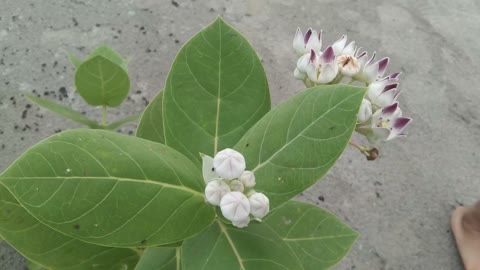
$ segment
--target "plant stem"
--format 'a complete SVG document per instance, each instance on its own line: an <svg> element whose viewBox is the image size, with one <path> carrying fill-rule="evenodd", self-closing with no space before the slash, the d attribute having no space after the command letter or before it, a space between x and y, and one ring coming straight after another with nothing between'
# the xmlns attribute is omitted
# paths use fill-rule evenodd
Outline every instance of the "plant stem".
<svg viewBox="0 0 480 270"><path fill-rule="evenodd" d="M359 145L352 141L349 141L349 144L356 148L361 152L364 153L365 149L365 148Z"/></svg>
<svg viewBox="0 0 480 270"><path fill-rule="evenodd" d="M107 108L106 105L103 105L102 110L102 126L105 128L107 126L106 119L107 116L106 111Z"/></svg>

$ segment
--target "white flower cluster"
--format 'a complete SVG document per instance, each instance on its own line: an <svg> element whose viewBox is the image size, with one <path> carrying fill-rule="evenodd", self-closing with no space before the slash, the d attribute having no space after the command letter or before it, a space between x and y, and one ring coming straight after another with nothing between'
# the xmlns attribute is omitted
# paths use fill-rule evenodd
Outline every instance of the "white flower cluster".
<svg viewBox="0 0 480 270"><path fill-rule="evenodd" d="M206 199L211 205L219 206L224 217L232 222L233 225L240 228L246 227L250 221L250 216L261 219L269 212L269 200L264 194L256 192L252 189L256 185L254 173L250 171L246 171L246 165L245 160L242 154L234 150L227 148L217 153L214 158L204 155L202 156L203 162L203 176L206 183L205 194Z"/></svg>
<svg viewBox="0 0 480 270"><path fill-rule="evenodd" d="M376 53L373 53L372 57L368 59L367 52L357 48L354 41L347 44L347 36L345 35L322 51L322 31L318 32L309 28L305 34L298 28L293 41L293 47L299 56L294 73L295 78L303 80L306 86L310 87L325 84L336 84L342 82L350 84L357 82L363 83L369 88L366 97L363 101L358 115L356 131L366 136L369 141L375 145L381 142L404 136L403 131L412 119L407 117L402 117L402 113L396 100L399 94L399 72L383 77L390 61L387 57L374 62Z"/></svg>

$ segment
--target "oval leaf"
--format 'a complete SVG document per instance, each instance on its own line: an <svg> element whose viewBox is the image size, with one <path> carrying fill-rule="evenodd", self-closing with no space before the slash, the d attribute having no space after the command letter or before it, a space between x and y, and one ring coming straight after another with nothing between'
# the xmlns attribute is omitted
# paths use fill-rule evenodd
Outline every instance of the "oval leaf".
<svg viewBox="0 0 480 270"><path fill-rule="evenodd" d="M192 162L176 151L166 146L138 138L100 130L70 130L53 136L31 148L0 176L0 180L29 212L42 222L61 232L87 242L103 245L120 247L151 246L173 243L198 234L212 222L215 216L213 208L205 203L203 192L203 182L201 172Z"/></svg>
<svg viewBox="0 0 480 270"><path fill-rule="evenodd" d="M140 119L136 133L136 136L145 139L164 144L165 142L165 138L163 126L163 116L162 112L163 108L162 106L163 98L163 91L160 91L156 96L149 104L145 109Z"/></svg>
<svg viewBox="0 0 480 270"><path fill-rule="evenodd" d="M46 268L60 270L86 270L107 269L118 270L125 269L125 265L129 269L133 269L139 258L138 253L130 249L104 247L86 243L60 233L41 223L28 213L4 187L0 184L0 233L15 249L34 263L30 263L28 267L39 267L29 269L42 269Z"/></svg>
<svg viewBox="0 0 480 270"><path fill-rule="evenodd" d="M145 251L137 265L135 270L180 270L181 268L180 262L181 256L180 258L181 247L174 248L160 247L150 247Z"/></svg>
<svg viewBox="0 0 480 270"><path fill-rule="evenodd" d="M97 55L83 62L78 68L75 74L75 84L78 91L82 98L89 104L93 106L99 106L103 105L113 107L119 106L127 96L130 88L130 83L128 75L124 69L118 65L104 57Z"/></svg>
<svg viewBox="0 0 480 270"><path fill-rule="evenodd" d="M359 234L343 223L331 213L314 205L293 201L289 201L276 209L272 214L268 215L263 221L284 240L291 248L295 252L296 256L302 263L305 270L318 270L329 269L336 264L346 255L357 238Z"/></svg>
<svg viewBox="0 0 480 270"><path fill-rule="evenodd" d="M182 265L184 270L196 270L200 269L219 270L229 269L252 270L262 269L263 270L276 270L280 269L291 270L298 270L303 268L293 252L286 243L268 227L263 224L258 224L251 223L247 228L241 229L217 221L208 229L196 237L185 241L182 247Z"/></svg>
<svg viewBox="0 0 480 270"><path fill-rule="evenodd" d="M89 58L92 58L99 55L107 59L116 64L125 70L125 72L128 72L128 61L125 59L119 54L111 48L107 46L103 45L98 47L90 53Z"/></svg>
<svg viewBox="0 0 480 270"><path fill-rule="evenodd" d="M270 110L270 97L266 77L261 63L254 50L245 38L219 18L209 26L200 32L184 45L178 54L172 66L166 82L163 100L163 112L166 144L178 150L199 164L200 160L199 152L213 157L217 151L229 147L233 147L249 128Z"/></svg>
<svg viewBox="0 0 480 270"><path fill-rule="evenodd" d="M235 148L243 154L247 163L247 169L254 172L257 180L255 190L262 192L270 199L271 210L287 201L303 191L324 176L333 165L344 150L353 133L356 123L356 116L366 89L347 85L333 85L312 88L294 96L275 108L261 119L238 143Z"/></svg>

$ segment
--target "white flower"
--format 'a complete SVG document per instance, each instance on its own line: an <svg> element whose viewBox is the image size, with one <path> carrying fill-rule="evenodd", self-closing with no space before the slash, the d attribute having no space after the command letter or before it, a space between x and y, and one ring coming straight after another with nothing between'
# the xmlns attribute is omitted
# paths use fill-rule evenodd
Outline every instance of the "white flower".
<svg viewBox="0 0 480 270"><path fill-rule="evenodd" d="M346 44L347 40L347 36L345 35L344 34L341 38L332 44L332 47L334 51L335 55L339 56L342 55L349 55L353 56L355 52L356 48L355 45L355 41L351 41L347 46Z"/></svg>
<svg viewBox="0 0 480 270"><path fill-rule="evenodd" d="M379 142L392 140L393 139L404 136L403 131L406 127L412 120L412 118L402 117L402 111L400 110L398 102L378 110L373 114L371 121L371 127L366 130L366 134L369 141L373 144L378 144Z"/></svg>
<svg viewBox="0 0 480 270"><path fill-rule="evenodd" d="M368 88L367 96L371 100L372 104L378 108L382 108L390 105L394 103L399 94L398 88L399 82L398 84L398 79L399 73L395 73L391 75L378 81L371 83Z"/></svg>
<svg viewBox="0 0 480 270"><path fill-rule="evenodd" d="M363 99L360 107L359 112L357 116L357 121L360 123L367 121L372 115L372 105L370 101L366 99Z"/></svg>
<svg viewBox="0 0 480 270"><path fill-rule="evenodd" d="M374 63L372 63L377 53L373 53L373 55L368 61L367 59L368 57L366 52L363 52L356 57L358 62L360 66L360 70L354 77L354 79L367 83L368 85L382 78L388 66L390 58L386 57Z"/></svg>
<svg viewBox="0 0 480 270"><path fill-rule="evenodd" d="M213 179L218 178L220 177L215 173L215 171L213 167L213 158L209 156L202 154L201 153L202 161L202 172L205 183L209 184L208 183Z"/></svg>
<svg viewBox="0 0 480 270"><path fill-rule="evenodd" d="M249 187L253 187L256 185L255 176L252 171L245 171L239 178L239 179L243 184L244 186Z"/></svg>
<svg viewBox="0 0 480 270"><path fill-rule="evenodd" d="M254 193L254 194L250 196L248 200L250 201L250 213L253 216L257 218L263 218L269 211L269 199L262 193Z"/></svg>
<svg viewBox="0 0 480 270"><path fill-rule="evenodd" d="M231 179L238 178L244 171L246 167L245 160L242 154L232 149L228 148L221 151L216 154L213 160L213 166L216 174L222 178L227 179Z"/></svg>
<svg viewBox="0 0 480 270"><path fill-rule="evenodd" d="M250 203L248 198L242 193L237 191L233 191L224 195L220 203L220 206L223 216L227 219L235 223L234 225L239 223L243 224L249 216L250 212Z"/></svg>
<svg viewBox="0 0 480 270"><path fill-rule="evenodd" d="M310 57L310 61L306 68L306 72L310 80L315 83L324 84L329 83L335 79L338 73L338 67L335 56L334 51L330 45L321 55L316 55L315 51L311 50Z"/></svg>
<svg viewBox="0 0 480 270"><path fill-rule="evenodd" d="M205 190L205 195L206 199L210 204L214 205L219 206L222 198L228 193L230 192L230 188L229 187L223 180L219 179L215 179L215 180L209 182L206 187Z"/></svg>
<svg viewBox="0 0 480 270"><path fill-rule="evenodd" d="M307 53L311 50L320 51L322 44L322 31L318 32L309 28L305 34L304 36L300 28L297 28L297 29L293 42L293 47L297 53L299 55L303 55Z"/></svg>
<svg viewBox="0 0 480 270"><path fill-rule="evenodd" d="M244 186L240 180L235 180L237 179L233 180L232 180L229 185L231 191L238 191L243 193L244 189Z"/></svg>
<svg viewBox="0 0 480 270"><path fill-rule="evenodd" d="M308 65L310 61L310 53L306 53L299 58L297 62L297 66L294 71L294 77L299 80L305 80L307 76L306 70Z"/></svg>

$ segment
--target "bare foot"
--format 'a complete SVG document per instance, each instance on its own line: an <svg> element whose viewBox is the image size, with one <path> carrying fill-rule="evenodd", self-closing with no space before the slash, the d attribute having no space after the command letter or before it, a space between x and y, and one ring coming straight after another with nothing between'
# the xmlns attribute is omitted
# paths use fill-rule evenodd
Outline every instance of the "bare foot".
<svg viewBox="0 0 480 270"><path fill-rule="evenodd" d="M457 246L462 258L464 264L465 270L480 270L480 202L474 206L464 207L459 207L455 209L452 215L451 222L452 230L456 240Z"/></svg>

